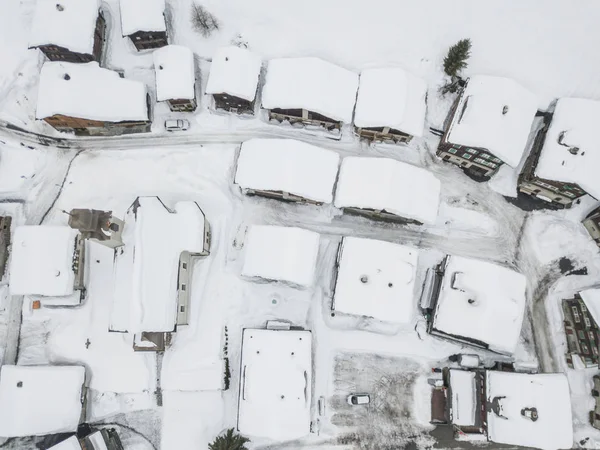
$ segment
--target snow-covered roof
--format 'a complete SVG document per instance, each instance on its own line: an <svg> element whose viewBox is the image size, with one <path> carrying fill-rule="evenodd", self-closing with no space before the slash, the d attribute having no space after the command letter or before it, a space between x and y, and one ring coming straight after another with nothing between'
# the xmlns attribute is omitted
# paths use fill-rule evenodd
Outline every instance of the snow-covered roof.
<svg viewBox="0 0 600 450"><path fill-rule="evenodd" d="M310 331L269 330L245 329L243 335L240 392L239 396L238 429L242 434L273 439L280 441L301 438L310 432L311 385L312 362L311 349L311 335Z"/></svg>
<svg viewBox="0 0 600 450"><path fill-rule="evenodd" d="M345 157L342 162L336 191L334 205L339 208L349 207L378 210L383 210L402 217L419 221L423 223L434 223L437 217L441 185L439 180L429 171L409 164L386 158L356 157Z"/></svg>
<svg viewBox="0 0 600 450"><path fill-rule="evenodd" d="M103 435L102 435L101 431L97 431L87 436L86 437L86 441L88 441L92 444L93 448L93 450L109 450Z"/></svg>
<svg viewBox="0 0 600 450"><path fill-rule="evenodd" d="M156 78L156 83L157 101L173 100L178 99L186 99L191 100L195 98L195 75L194 56L191 50L187 47L176 45L169 45L158 49L153 52L154 63Z"/></svg>
<svg viewBox="0 0 600 450"><path fill-rule="evenodd" d="M425 122L427 86L424 80L413 75L400 68L379 68L363 70L360 75L360 80L354 119L355 127L389 127L413 136L422 136Z"/></svg>
<svg viewBox="0 0 600 450"><path fill-rule="evenodd" d="M600 326L600 288L592 288L590 289L583 290L579 292L579 293L596 324Z"/></svg>
<svg viewBox="0 0 600 450"><path fill-rule="evenodd" d="M205 217L199 206L194 201L183 201L175 203L173 211L167 209L158 197L139 197L128 210L125 216L125 224L122 236L124 244L123 251L118 249L114 268L115 278L113 306L110 322L110 330L134 333L143 332L169 332L174 330L176 324L177 308L179 259L182 252L202 253L204 248L204 237Z"/></svg>
<svg viewBox="0 0 600 450"><path fill-rule="evenodd" d="M448 132L447 141L455 144L486 149L511 167L517 167L525 151L532 124L537 110L537 100L533 94L511 79L493 76L478 75L470 77L462 94Z"/></svg>
<svg viewBox="0 0 600 450"><path fill-rule="evenodd" d="M565 374L532 374L486 371L486 387L487 401L492 402L495 397L499 397L500 413L502 417L498 417L492 410L487 413L487 427L488 439L493 442L544 449L565 449L573 447L573 436L571 402L568 382ZM533 421L523 416L520 412L525 408L537 408L538 419Z"/></svg>
<svg viewBox="0 0 600 450"><path fill-rule="evenodd" d="M100 0L37 0L35 8L29 44L30 48L51 44L57 46L63 47L77 53L88 54L93 54L95 28L99 12Z"/></svg>
<svg viewBox="0 0 600 450"><path fill-rule="evenodd" d="M491 350L512 355L517 345L522 326L525 304L526 276L507 268L485 261L457 256L449 256L433 320L434 329L452 336L474 340L488 344Z"/></svg>
<svg viewBox="0 0 600 450"><path fill-rule="evenodd" d="M258 277L270 280L284 281L303 286L310 286L313 281L319 246L319 234L311 231L293 227L287 227L263 225L250 226L244 246L245 254L242 275L250 277Z"/></svg>
<svg viewBox="0 0 600 450"><path fill-rule="evenodd" d="M93 120L116 122L127 121L145 121L149 119L146 98L146 87L142 82L121 78L117 72L99 67L97 62L84 63L46 62L41 69L36 114L36 118L41 119L52 116L56 114Z"/></svg>
<svg viewBox="0 0 600 450"><path fill-rule="evenodd" d="M474 426L476 417L477 408L475 372L461 370L449 369L449 381L452 398L451 407L451 418L452 424L462 426Z"/></svg>
<svg viewBox="0 0 600 450"><path fill-rule="evenodd" d="M340 156L335 152L291 139L252 139L242 144L238 160L235 181L240 187L258 190L281 191L300 196L310 200L326 203L331 203L333 198L333 190L337 175Z"/></svg>
<svg viewBox="0 0 600 450"><path fill-rule="evenodd" d="M358 86L358 74L315 57L304 58L289 58L273 59L268 62L265 84L262 91L262 107L268 109L278 108L289 109L304 109L318 113L334 120L351 123Z"/></svg>
<svg viewBox="0 0 600 450"><path fill-rule="evenodd" d="M82 389L85 378L85 369L81 366L20 366L4 365L0 370L0 436L6 437L36 436L41 435L75 431L79 424L82 408Z"/></svg>
<svg viewBox="0 0 600 450"><path fill-rule="evenodd" d="M10 265L10 275L9 282L11 295L67 296L74 292L75 274L73 270L73 261L76 239L78 231L65 226L30 225L16 227L13 235Z"/></svg>
<svg viewBox="0 0 600 450"><path fill-rule="evenodd" d="M418 257L418 249L382 241L351 237L344 237L341 245L337 278L334 296L334 308L336 312L372 317L384 321L399 323L409 323L413 320L414 306L414 288Z"/></svg>
<svg viewBox="0 0 600 450"><path fill-rule="evenodd" d="M72 436L58 444L54 445L47 450L82 450L82 448L76 436Z"/></svg>
<svg viewBox="0 0 600 450"><path fill-rule="evenodd" d="M140 31L166 31L166 25L164 16L165 6L165 0L120 0L120 6L122 33L123 36L128 36Z"/></svg>
<svg viewBox="0 0 600 450"><path fill-rule="evenodd" d="M228 94L249 101L254 101L258 86L262 62L259 56L249 50L233 46L218 48L212 59L210 72L206 88L206 94Z"/></svg>
<svg viewBox="0 0 600 450"><path fill-rule="evenodd" d="M575 98L561 98L557 102L550 126L546 136L538 163L535 169L536 176L545 179L557 181L575 183L595 198L600 199L600 180L595 169L600 166L600 140L596 128L600 122L600 101ZM571 153L570 149L578 149Z"/></svg>

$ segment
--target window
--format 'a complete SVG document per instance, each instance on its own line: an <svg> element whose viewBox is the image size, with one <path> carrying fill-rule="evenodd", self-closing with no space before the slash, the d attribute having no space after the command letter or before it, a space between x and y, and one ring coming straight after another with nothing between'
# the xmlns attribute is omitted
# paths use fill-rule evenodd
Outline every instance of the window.
<svg viewBox="0 0 600 450"><path fill-rule="evenodd" d="M466 151L472 154L476 154L477 152L478 151L471 148L467 148Z"/></svg>
<svg viewBox="0 0 600 450"><path fill-rule="evenodd" d="M587 309L586 305L582 302L579 303L580 307L580 308L582 312L586 312L587 310Z"/></svg>
<svg viewBox="0 0 600 450"><path fill-rule="evenodd" d="M575 194L571 192L563 192L561 193L570 198L575 198Z"/></svg>
<svg viewBox="0 0 600 450"><path fill-rule="evenodd" d="M457 152L458 151L454 148L450 148L446 151L448 151L448 153L456 154Z"/></svg>
<svg viewBox="0 0 600 450"><path fill-rule="evenodd" d="M588 317L586 316L584 316L584 320L586 327L587 328L591 328L591 323Z"/></svg>
<svg viewBox="0 0 600 450"><path fill-rule="evenodd" d="M581 343L581 347L584 354L589 354L589 350L588 346L584 343Z"/></svg>
<svg viewBox="0 0 600 450"><path fill-rule="evenodd" d="M595 333L592 331L588 331L588 336L590 341L595 341L596 337Z"/></svg>
<svg viewBox="0 0 600 450"><path fill-rule="evenodd" d="M578 334L579 339L585 339L586 335L585 335L584 331L580 330L579 329Z"/></svg>
<svg viewBox="0 0 600 450"><path fill-rule="evenodd" d="M465 159L471 159L472 155L468 153L465 153L461 156Z"/></svg>
<svg viewBox="0 0 600 450"><path fill-rule="evenodd" d="M491 155L490 155L486 153L482 153L478 156L480 156L485 159L490 159L492 158Z"/></svg>
<svg viewBox="0 0 600 450"><path fill-rule="evenodd" d="M503 162L499 159L494 157L492 160L493 162L499 164Z"/></svg>
<svg viewBox="0 0 600 450"><path fill-rule="evenodd" d="M592 346L592 351L595 356L598 356L598 347L595 345Z"/></svg>
<svg viewBox="0 0 600 450"><path fill-rule="evenodd" d="M182 269L186 270L187 268L187 263L183 262L182 265Z"/></svg>
<svg viewBox="0 0 600 450"><path fill-rule="evenodd" d="M180 307L180 312L183 312L181 313L185 312L185 306L183 305L181 306Z"/></svg>
<svg viewBox="0 0 600 450"><path fill-rule="evenodd" d="M181 286L181 290L184 291L186 291L186 284L182 284Z"/></svg>
<svg viewBox="0 0 600 450"><path fill-rule="evenodd" d="M576 307L574 306L572 306L572 311L574 319L576 323L580 323L581 320L580 319L579 313Z"/></svg>

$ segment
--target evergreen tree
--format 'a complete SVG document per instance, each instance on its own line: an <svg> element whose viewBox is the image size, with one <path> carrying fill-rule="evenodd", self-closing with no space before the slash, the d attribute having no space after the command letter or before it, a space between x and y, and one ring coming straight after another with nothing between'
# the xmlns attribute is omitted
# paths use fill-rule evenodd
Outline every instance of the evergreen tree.
<svg viewBox="0 0 600 450"><path fill-rule="evenodd" d="M245 444L250 440L238 434L234 434L234 429L232 428L227 430L225 434L217 437L213 443L209 444L209 450L247 450Z"/></svg>
<svg viewBox="0 0 600 450"><path fill-rule="evenodd" d="M447 55L444 59L444 70L446 74L454 79L454 78L458 77L460 71L466 68L468 64L467 61L470 56L471 44L470 39L462 39L450 48Z"/></svg>

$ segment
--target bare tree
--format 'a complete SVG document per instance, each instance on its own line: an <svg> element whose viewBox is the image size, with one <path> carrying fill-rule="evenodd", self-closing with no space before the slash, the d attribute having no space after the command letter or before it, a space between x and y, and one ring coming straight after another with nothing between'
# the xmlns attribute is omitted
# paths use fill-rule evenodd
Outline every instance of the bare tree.
<svg viewBox="0 0 600 450"><path fill-rule="evenodd" d="M191 10L191 17L192 25L195 31L201 34L205 37L209 37L212 33L214 31L219 29L219 22L216 17L215 17L201 5L193 3Z"/></svg>

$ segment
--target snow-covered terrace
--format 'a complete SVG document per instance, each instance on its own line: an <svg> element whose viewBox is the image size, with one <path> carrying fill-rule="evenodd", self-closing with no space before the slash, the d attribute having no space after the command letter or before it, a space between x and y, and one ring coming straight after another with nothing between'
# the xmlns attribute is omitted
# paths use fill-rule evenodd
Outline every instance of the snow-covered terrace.
<svg viewBox="0 0 600 450"><path fill-rule="evenodd" d="M301 286L310 286L313 282L319 247L320 234L299 228L264 225L254 225L249 228L244 246L245 250L242 276L264 278L262 279L288 282Z"/></svg>
<svg viewBox="0 0 600 450"><path fill-rule="evenodd" d="M460 426L474 426L476 423L476 415L478 408L476 394L476 372L470 371L451 369L449 372L449 385L451 393L451 423Z"/></svg>
<svg viewBox="0 0 600 450"><path fill-rule="evenodd" d="M400 68L379 68L375 69L366 69L361 72L354 119L355 127L389 127L413 136L422 136L425 122L427 86L424 80L413 75Z"/></svg>
<svg viewBox="0 0 600 450"><path fill-rule="evenodd" d="M169 45L158 49L153 52L154 65L156 77L156 87L157 101L161 101L183 99L191 100L195 98L195 73L194 56L191 50L187 47L176 45Z"/></svg>
<svg viewBox="0 0 600 450"><path fill-rule="evenodd" d="M477 75L469 78L466 86L461 96L447 134L447 141L454 144L486 149L495 156L511 167L517 167L524 154L531 128L537 109L537 99L532 93L511 79L495 76Z"/></svg>
<svg viewBox="0 0 600 450"><path fill-rule="evenodd" d="M237 164L235 183L243 189L267 191L284 192L317 202L331 203L333 199L333 190L337 175L340 156L335 152L323 149L303 142L290 139L252 139L242 144Z"/></svg>
<svg viewBox="0 0 600 450"><path fill-rule="evenodd" d="M550 449L562 449L573 448L573 430L570 391L567 377L563 374L530 374L486 371L486 388L487 402L493 402L494 398L498 398L500 417L494 411L488 411L487 418L488 439L494 442L531 448ZM538 416L537 420L533 421L523 416L520 412L525 408L536 408Z"/></svg>
<svg viewBox="0 0 600 450"><path fill-rule="evenodd" d="M61 115L86 119L111 122L134 121L149 121L149 115L146 97L146 86L141 82L121 78L117 72L99 67L98 62L93 62L82 64L59 62L47 62L41 67L36 114L36 119L42 119L56 115Z"/></svg>
<svg viewBox="0 0 600 450"><path fill-rule="evenodd" d="M409 164L386 158L356 157L345 157L342 162L335 197L334 205L339 208L357 208L384 211L405 218L429 224L435 222L437 217L441 184L439 180L429 171Z"/></svg>
<svg viewBox="0 0 600 450"><path fill-rule="evenodd" d="M82 394L85 377L85 368L81 366L19 366L3 365L0 371L0 436L5 437L33 436L76 431L81 417L82 407Z"/></svg>
<svg viewBox="0 0 600 450"><path fill-rule="evenodd" d="M345 237L342 242L339 255L339 265L333 302L335 312L370 317L384 321L403 324L410 323L414 316L414 296L415 278L418 260L418 250L416 249L384 241L351 237Z"/></svg>
<svg viewBox="0 0 600 450"><path fill-rule="evenodd" d="M140 31L145 31L149 32L156 31L166 31L166 26L164 14L165 8L165 0L120 0L120 11L122 31L122 36L128 36Z"/></svg>
<svg viewBox="0 0 600 450"><path fill-rule="evenodd" d="M206 88L206 94L228 94L249 101L254 101L257 92L262 63L261 58L257 55L249 50L233 46L229 46L218 48L212 59L208 81Z"/></svg>
<svg viewBox="0 0 600 450"><path fill-rule="evenodd" d="M95 27L99 12L100 0L37 0L34 13L29 44L30 48L49 44L66 48L74 52L85 54L93 54Z"/></svg>
<svg viewBox="0 0 600 450"><path fill-rule="evenodd" d="M310 331L245 329L243 333L238 420L238 428L241 433L251 436L264 437L280 441L301 438L310 432L310 412L312 396L312 337Z"/></svg>
<svg viewBox="0 0 600 450"><path fill-rule="evenodd" d="M262 92L262 107L266 109L305 109L325 116L336 121L350 123L352 119L358 85L358 74L318 58L312 57L304 58L290 58L272 59L268 63L265 83Z"/></svg>
<svg viewBox="0 0 600 450"><path fill-rule="evenodd" d="M456 256L448 256L443 279L433 318L433 332L439 332L451 338L463 339L467 341L476 341L482 345L488 345L490 350L505 354L511 354L515 351L520 335L525 309L526 276L509 269L486 261Z"/></svg>
<svg viewBox="0 0 600 450"><path fill-rule="evenodd" d="M561 98L557 102L550 126L546 136L538 163L535 169L535 175L544 179L577 184L596 199L600 199L600 178L596 170L600 165L600 137L597 130L600 119L600 101L576 98Z"/></svg>

